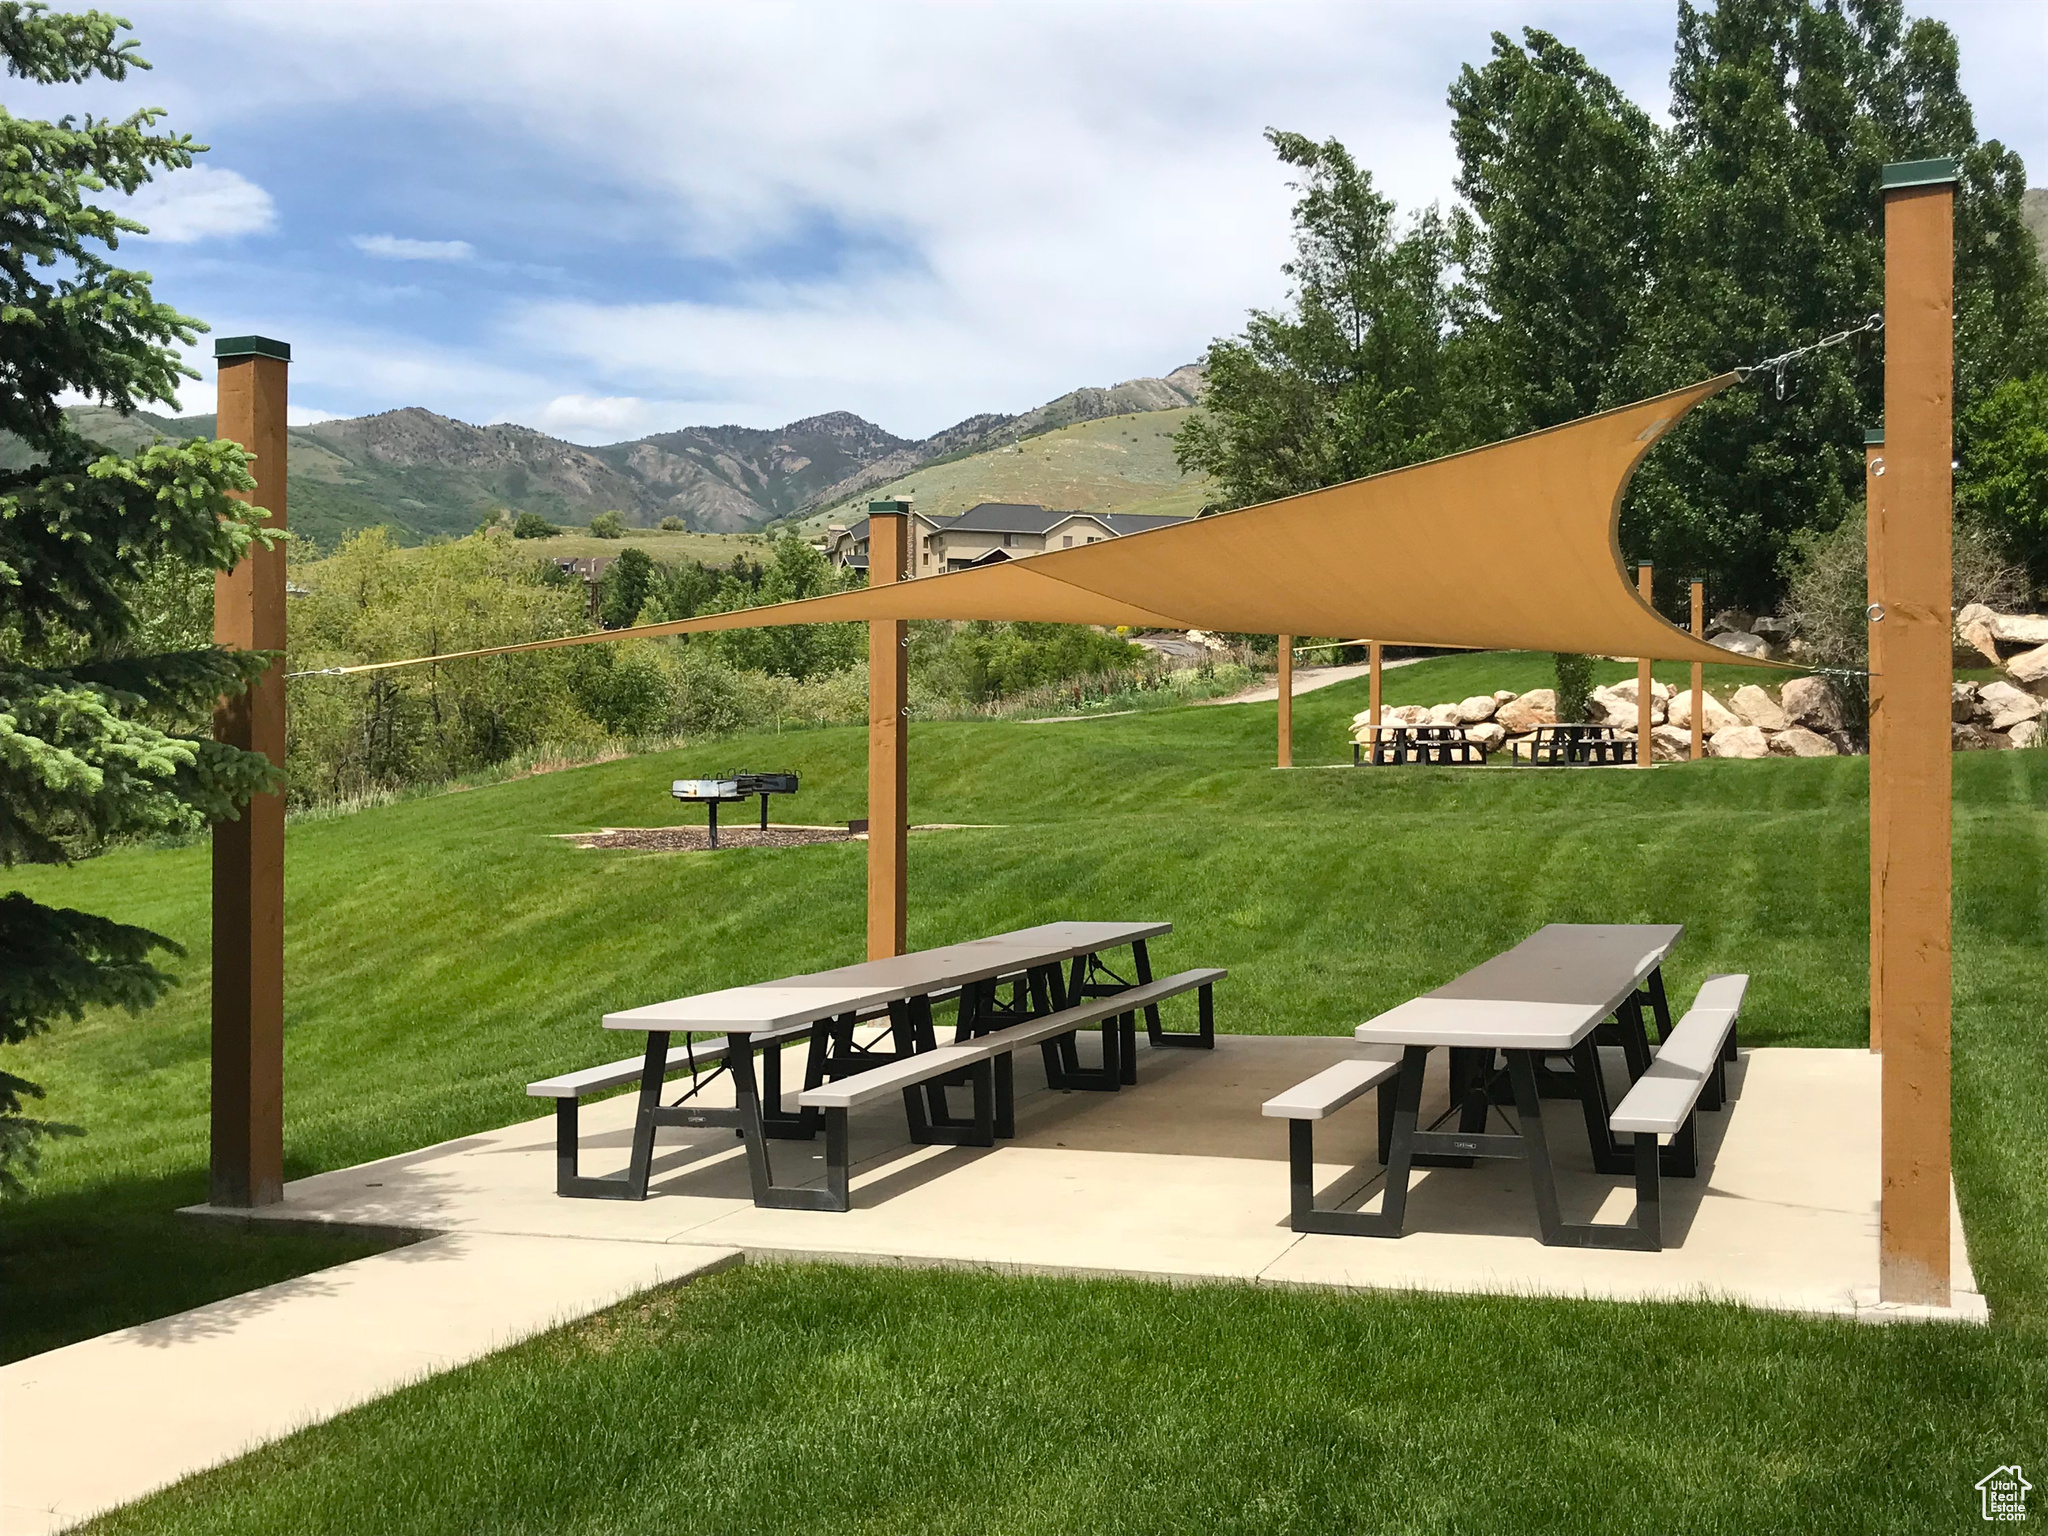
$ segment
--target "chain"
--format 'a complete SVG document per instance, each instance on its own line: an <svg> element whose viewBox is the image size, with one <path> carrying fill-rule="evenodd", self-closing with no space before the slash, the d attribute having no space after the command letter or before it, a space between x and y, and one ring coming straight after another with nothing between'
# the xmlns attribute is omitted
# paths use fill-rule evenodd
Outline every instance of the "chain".
<svg viewBox="0 0 2048 1536"><path fill-rule="evenodd" d="M1803 347L1795 348L1747 367L1738 367L1735 371L1738 380L1747 381L1751 375L1768 371L1774 375L1776 398L1782 401L1786 396L1788 369L1794 361L1823 349L1846 344L1860 335L1881 333L1884 327L1883 314L1879 312L1870 314L1860 325L1847 328Z"/></svg>

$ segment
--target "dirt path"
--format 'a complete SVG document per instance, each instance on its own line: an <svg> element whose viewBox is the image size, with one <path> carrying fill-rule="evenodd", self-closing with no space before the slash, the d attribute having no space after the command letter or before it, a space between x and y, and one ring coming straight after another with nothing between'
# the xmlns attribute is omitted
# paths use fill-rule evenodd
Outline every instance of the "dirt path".
<svg viewBox="0 0 2048 1536"><path fill-rule="evenodd" d="M1306 669L1297 667L1293 676L1292 695L1297 696L1365 676L1370 672L1369 662L1352 665ZM1221 705L1278 701L1278 684L1275 680L1227 697L1193 701L1198 705ZM1428 658L1413 657L1382 662L1382 672L1410 665Z"/></svg>

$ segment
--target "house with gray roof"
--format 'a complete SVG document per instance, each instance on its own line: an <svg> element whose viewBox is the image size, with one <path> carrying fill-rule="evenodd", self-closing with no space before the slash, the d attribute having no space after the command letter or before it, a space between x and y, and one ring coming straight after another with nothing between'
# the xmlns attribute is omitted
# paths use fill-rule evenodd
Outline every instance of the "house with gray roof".
<svg viewBox="0 0 2048 1536"><path fill-rule="evenodd" d="M1082 546L1187 520L1183 517L1133 513L1060 511L1033 504L983 503L953 517L935 517L913 512L913 575L928 575L1002 562L1052 550ZM867 520L846 527L829 529L824 551L837 565L865 568Z"/></svg>

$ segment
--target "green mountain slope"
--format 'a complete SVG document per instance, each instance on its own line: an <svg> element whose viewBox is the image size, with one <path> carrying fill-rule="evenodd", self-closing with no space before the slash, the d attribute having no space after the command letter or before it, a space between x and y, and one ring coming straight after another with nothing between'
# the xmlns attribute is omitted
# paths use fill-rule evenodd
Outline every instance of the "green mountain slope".
<svg viewBox="0 0 2048 1536"><path fill-rule="evenodd" d="M985 501L1033 503L1062 510L1138 512L1189 515L1198 514L1214 490L1206 477L1185 475L1173 460L1172 437L1190 410L1184 407L1086 420L970 455L935 461L810 516L803 525L810 530L859 519L869 498L912 497L921 512L940 515L958 513Z"/></svg>

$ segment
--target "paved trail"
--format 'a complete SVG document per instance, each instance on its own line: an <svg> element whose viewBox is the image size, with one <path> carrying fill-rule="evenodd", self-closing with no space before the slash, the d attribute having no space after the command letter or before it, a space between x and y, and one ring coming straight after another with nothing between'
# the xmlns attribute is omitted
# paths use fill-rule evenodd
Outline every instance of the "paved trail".
<svg viewBox="0 0 2048 1536"><path fill-rule="evenodd" d="M1307 693L1365 676L1370 672L1369 662L1352 665L1306 669L1297 667L1293 676L1292 695L1298 697ZM1278 685L1276 680L1228 697L1194 701L1198 705L1221 705L1278 701ZM1382 662L1382 672L1410 665L1428 658L1413 657Z"/></svg>

